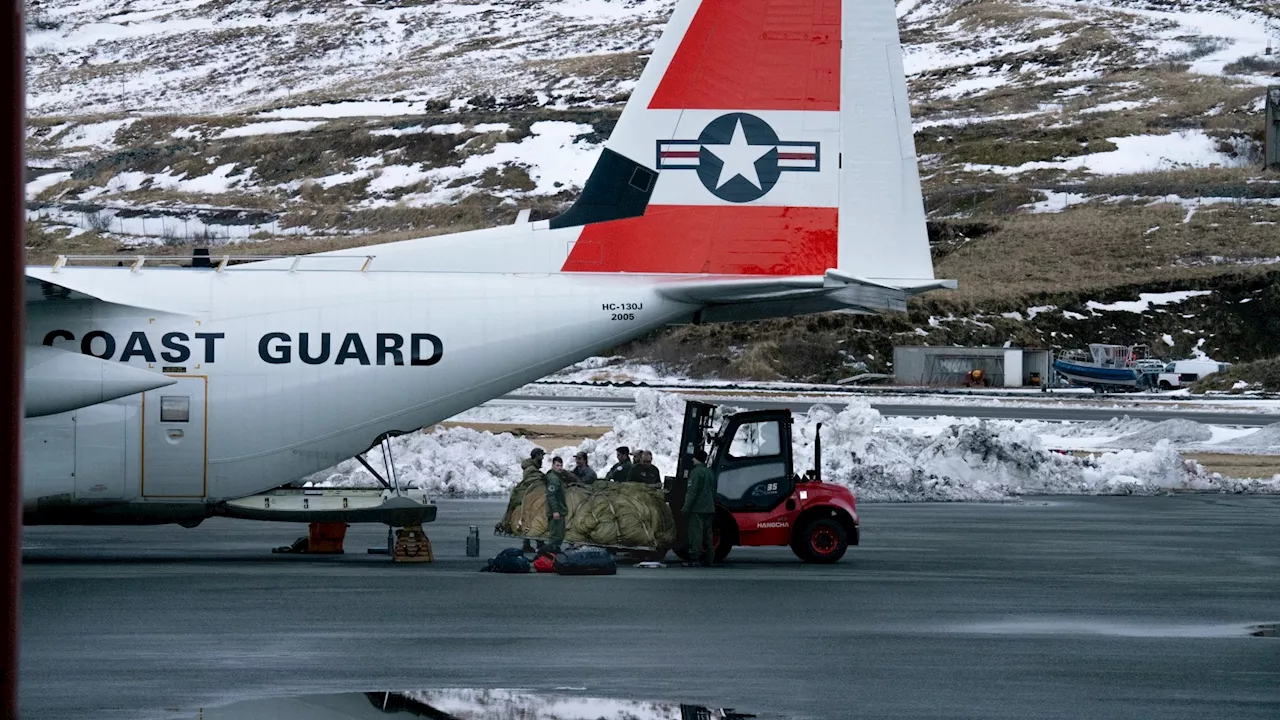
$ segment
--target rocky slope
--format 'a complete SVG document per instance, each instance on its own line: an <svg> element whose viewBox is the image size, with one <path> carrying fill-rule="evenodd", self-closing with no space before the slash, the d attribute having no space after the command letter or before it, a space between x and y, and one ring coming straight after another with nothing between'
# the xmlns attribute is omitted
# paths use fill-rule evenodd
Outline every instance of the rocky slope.
<svg viewBox="0 0 1280 720"><path fill-rule="evenodd" d="M184 253L193 244L239 243L237 252L297 252L509 222L524 206L549 215L564 205L584 180L674 3L669 0L268 0L47 0L28 12L30 254L39 261L59 252L109 252L142 244ZM686 328L636 346L708 372L831 378L850 367L884 368L891 342L1079 345L1094 340L1147 341L1177 357L1199 350L1228 361L1278 354L1273 270L1280 261L1280 176L1260 171L1263 88L1280 82L1280 51L1266 53L1280 35L1280 5L1256 0L900 0L898 6L938 275L960 279L961 291L922 298L908 317L885 320L834 317L726 328ZM1206 293L1132 312L1094 307L1141 300L1141 294L1195 291ZM820 363L790 358L797 343ZM731 358L711 368L699 356Z"/></svg>

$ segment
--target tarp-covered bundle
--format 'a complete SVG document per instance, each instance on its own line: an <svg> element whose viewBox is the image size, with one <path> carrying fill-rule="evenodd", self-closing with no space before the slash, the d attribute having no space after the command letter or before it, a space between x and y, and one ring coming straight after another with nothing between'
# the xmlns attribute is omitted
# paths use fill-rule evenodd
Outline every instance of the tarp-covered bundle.
<svg viewBox="0 0 1280 720"><path fill-rule="evenodd" d="M565 493L569 511L565 529L565 540L569 542L615 547L653 548L664 552L674 544L676 536L674 519L660 489L637 483L597 482L589 485L569 484ZM535 478L518 484L512 491L507 510L498 530L521 537L547 537L547 520L544 481Z"/></svg>

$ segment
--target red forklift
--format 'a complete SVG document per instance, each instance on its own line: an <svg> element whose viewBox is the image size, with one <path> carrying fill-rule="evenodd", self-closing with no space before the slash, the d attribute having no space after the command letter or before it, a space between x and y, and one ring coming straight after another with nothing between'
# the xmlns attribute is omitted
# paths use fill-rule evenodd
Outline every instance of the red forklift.
<svg viewBox="0 0 1280 720"><path fill-rule="evenodd" d="M707 464L717 478L716 512L713 535L716 561L725 560L733 546L789 546L803 562L834 563L844 555L849 545L859 544L859 524L854 497L849 488L821 481L821 423L816 430L814 468L800 477L793 466L792 435L793 416L789 410L765 410L724 415L714 431L718 406L691 400L687 402L676 476L666 478L664 488L679 531L675 549L678 556L688 560L687 525L681 512L696 448L707 450Z"/></svg>

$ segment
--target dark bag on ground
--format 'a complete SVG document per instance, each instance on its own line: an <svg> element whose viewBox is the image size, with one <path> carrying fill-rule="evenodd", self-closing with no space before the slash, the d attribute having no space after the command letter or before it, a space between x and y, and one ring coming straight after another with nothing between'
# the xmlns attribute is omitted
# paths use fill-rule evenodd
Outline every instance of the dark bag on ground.
<svg viewBox="0 0 1280 720"><path fill-rule="evenodd" d="M486 567L481 571L503 573L529 573L532 568L530 562L523 554L519 548L509 548L502 551L495 557L489 560Z"/></svg>
<svg viewBox="0 0 1280 720"><path fill-rule="evenodd" d="M568 548L556 555L554 566L555 572L562 575L616 575L616 563L612 555L602 548L594 547Z"/></svg>

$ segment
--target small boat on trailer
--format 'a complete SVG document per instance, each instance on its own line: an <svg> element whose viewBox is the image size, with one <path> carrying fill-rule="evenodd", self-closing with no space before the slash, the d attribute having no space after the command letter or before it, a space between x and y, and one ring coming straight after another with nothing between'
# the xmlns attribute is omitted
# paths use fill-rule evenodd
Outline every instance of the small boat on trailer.
<svg viewBox="0 0 1280 720"><path fill-rule="evenodd" d="M1156 377L1163 367L1163 361L1150 357L1148 345L1124 345L1090 344L1088 352L1080 351L1069 351L1052 363L1055 371L1074 385L1089 387L1098 392L1129 391L1147 390L1154 386Z"/></svg>

